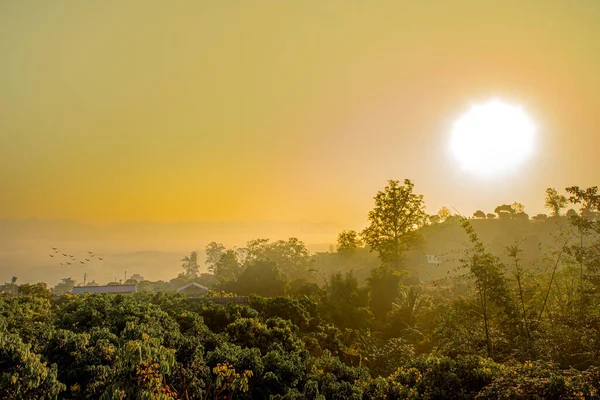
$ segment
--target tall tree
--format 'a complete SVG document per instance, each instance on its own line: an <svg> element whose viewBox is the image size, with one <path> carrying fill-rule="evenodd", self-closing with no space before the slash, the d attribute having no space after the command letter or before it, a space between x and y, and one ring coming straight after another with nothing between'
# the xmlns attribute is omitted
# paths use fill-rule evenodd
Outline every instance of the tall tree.
<svg viewBox="0 0 600 400"><path fill-rule="evenodd" d="M221 256L225 251L225 247L223 244L219 243L213 241L206 246L205 251L205 263L209 271L214 273L215 267Z"/></svg>
<svg viewBox="0 0 600 400"><path fill-rule="evenodd" d="M214 268L214 274L216 279L219 284L228 283L236 280L242 271L242 267L238 260L237 255L235 251L230 249L224 252L221 256L219 260L216 264Z"/></svg>
<svg viewBox="0 0 600 400"><path fill-rule="evenodd" d="M552 188L546 189L545 207L550 210L551 216L560 216L561 209L567 206L567 200L566 196L559 194L556 189Z"/></svg>
<svg viewBox="0 0 600 400"><path fill-rule="evenodd" d="M189 256L184 257L181 261L183 262L182 267L184 269L185 273L188 278L193 278L197 276L199 272L199 269L197 257L197 251L192 251Z"/></svg>
<svg viewBox="0 0 600 400"><path fill-rule="evenodd" d="M476 300L480 309L483 320L483 326L488 357L492 357L493 349L492 340L490 330L492 309L497 305L509 313L513 313L514 309L509 299L507 283L503 273L505 267L496 256L486 250L471 224L467 219L463 219L462 226L469 238L472 247L468 249L464 257L460 260L462 267L468 271L467 274L472 280L474 284L476 293Z"/></svg>
<svg viewBox="0 0 600 400"><path fill-rule="evenodd" d="M427 222L427 216L423 196L413 193L414 185L410 180L405 179L404 185L400 185L399 181L390 180L383 191L379 191L375 197L375 208L368 213L369 226L363 230L362 236L371 249L377 251L383 263L399 270L402 255L407 251L415 248L421 237L417 230Z"/></svg>

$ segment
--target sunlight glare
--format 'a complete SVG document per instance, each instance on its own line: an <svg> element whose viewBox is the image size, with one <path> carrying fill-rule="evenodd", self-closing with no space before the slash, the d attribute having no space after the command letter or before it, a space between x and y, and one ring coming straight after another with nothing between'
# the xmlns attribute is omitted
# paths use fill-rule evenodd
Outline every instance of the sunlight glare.
<svg viewBox="0 0 600 400"><path fill-rule="evenodd" d="M523 163L533 152L535 127L533 122L520 106L514 106L497 100L493 100L487 103L474 106L454 123L451 136L451 150L465 170L479 175L488 176L496 175L515 169Z"/></svg>

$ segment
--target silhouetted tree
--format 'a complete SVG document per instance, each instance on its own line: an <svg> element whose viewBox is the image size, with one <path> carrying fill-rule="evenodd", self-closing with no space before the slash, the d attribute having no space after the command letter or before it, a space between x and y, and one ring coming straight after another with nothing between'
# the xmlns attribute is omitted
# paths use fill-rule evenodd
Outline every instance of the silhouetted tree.
<svg viewBox="0 0 600 400"><path fill-rule="evenodd" d="M337 252L341 255L345 255L345 256L353 254L362 244L357 232L353 230L344 230L338 234L337 245Z"/></svg>
<svg viewBox="0 0 600 400"><path fill-rule="evenodd" d="M386 264L398 269L404 252L415 248L421 237L417 230L427 222L427 216L422 195L413 194L414 184L407 178L401 186L398 181L390 180L383 191L379 191L375 197L375 208L368 213L369 226L362 231L362 236L371 249L378 252L381 260Z"/></svg>
<svg viewBox="0 0 600 400"><path fill-rule="evenodd" d="M484 219L486 218L486 214L482 211L481 210L477 210L473 215L474 218L480 219Z"/></svg>
<svg viewBox="0 0 600 400"><path fill-rule="evenodd" d="M550 210L550 216L560 216L561 209L567 206L567 200L566 196L559 194L555 188L551 188L546 189L545 207Z"/></svg>
<svg viewBox="0 0 600 400"><path fill-rule="evenodd" d="M442 207L441 207L437 214L440 220L440 222L443 222L452 215L452 213L448 207L444 206Z"/></svg>
<svg viewBox="0 0 600 400"><path fill-rule="evenodd" d="M63 278L61 282L54 286L53 290L52 290L55 295L61 295L67 293L72 290L72 289L75 285L75 281L69 277L70 278Z"/></svg>
<svg viewBox="0 0 600 400"><path fill-rule="evenodd" d="M303 242L296 238L292 237L287 240L279 240L271 243L268 239L257 239L249 241L244 251L245 257L244 264L250 264L256 261L262 260L275 262L285 278L290 281L300 278L305 277L310 274L310 267L312 263L311 254Z"/></svg>
<svg viewBox="0 0 600 400"><path fill-rule="evenodd" d="M523 204L515 201L516 202L513 202L511 206L515 213L519 214L520 213L524 213L525 207Z"/></svg>
<svg viewBox="0 0 600 400"><path fill-rule="evenodd" d="M515 211L512 206L507 204L503 204L503 205L496 207L494 211L498 216L501 219L509 219L514 217Z"/></svg>
<svg viewBox="0 0 600 400"><path fill-rule="evenodd" d="M197 276L199 272L199 269L197 257L197 251L192 251L189 256L184 257L181 261L183 261L182 267L184 270L187 277L192 278Z"/></svg>
<svg viewBox="0 0 600 400"><path fill-rule="evenodd" d="M236 280L242 271L242 267L238 260L237 255L235 251L230 249L224 252L221 256L219 260L216 264L214 268L214 274L217 281L220 284L231 282Z"/></svg>
<svg viewBox="0 0 600 400"><path fill-rule="evenodd" d="M206 246L205 251L205 263L209 271L214 273L215 267L222 255L225 251L225 247L223 244L219 243L213 241Z"/></svg>
<svg viewBox="0 0 600 400"><path fill-rule="evenodd" d="M256 294L269 297L281 296L285 295L287 282L279 270L275 262L266 260L258 260L247 266L237 279L235 284L231 285L232 291L242 295L247 295Z"/></svg>

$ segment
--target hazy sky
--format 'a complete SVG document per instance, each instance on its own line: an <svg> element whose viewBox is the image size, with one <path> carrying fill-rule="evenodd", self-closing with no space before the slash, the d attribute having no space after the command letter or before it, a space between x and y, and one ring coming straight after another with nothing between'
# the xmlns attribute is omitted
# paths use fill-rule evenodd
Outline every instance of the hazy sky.
<svg viewBox="0 0 600 400"><path fill-rule="evenodd" d="M430 213L447 204L469 214L479 208L489 212L498 204L522 201L530 213L542 212L544 188L598 184L598 153L600 146L600 1L559 1L249 1L4 1L0 4L0 218L66 218L96 223L147 220L151 221L222 220L324 221L347 222L350 228L364 221L376 192L390 179L412 178L417 191L424 194ZM448 152L448 136L453 121L472 104L494 97L524 106L539 126L535 157L515 173L498 179L475 178L463 172Z"/></svg>

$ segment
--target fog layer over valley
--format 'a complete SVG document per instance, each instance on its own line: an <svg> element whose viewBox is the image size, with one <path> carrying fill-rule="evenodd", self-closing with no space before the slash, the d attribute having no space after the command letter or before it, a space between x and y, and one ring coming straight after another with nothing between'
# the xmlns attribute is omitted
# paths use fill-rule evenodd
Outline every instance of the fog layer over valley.
<svg viewBox="0 0 600 400"><path fill-rule="evenodd" d="M266 222L192 222L170 223L136 222L104 227L100 227L69 220L28 219L24 220L2 219L0 223L0 282L9 281L13 275L18 277L20 282L57 282L66 276L80 282L84 273L88 274L89 279L101 283L123 279L125 269L129 275L138 273L151 280L169 280L181 272L181 258L195 249L203 257L204 247L211 241L221 242L228 246L243 246L246 241L259 236L276 239L297 236L304 240L310 251L326 251L333 244L340 227L330 223L310 223L306 222L288 223ZM66 266L71 257L62 257L63 253L74 256L78 261ZM88 250L104 259L89 258ZM53 247L61 251L53 258Z"/></svg>

